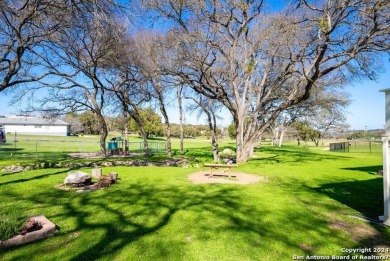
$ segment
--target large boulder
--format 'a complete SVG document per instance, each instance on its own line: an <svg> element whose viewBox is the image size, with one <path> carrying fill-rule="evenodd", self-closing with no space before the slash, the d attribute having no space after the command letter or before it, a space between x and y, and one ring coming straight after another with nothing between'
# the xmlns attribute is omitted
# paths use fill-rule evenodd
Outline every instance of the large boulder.
<svg viewBox="0 0 390 261"><path fill-rule="evenodd" d="M68 175L64 180L64 184L71 184L90 183L92 176L86 173L81 171L76 171L78 172L73 172L68 174Z"/></svg>

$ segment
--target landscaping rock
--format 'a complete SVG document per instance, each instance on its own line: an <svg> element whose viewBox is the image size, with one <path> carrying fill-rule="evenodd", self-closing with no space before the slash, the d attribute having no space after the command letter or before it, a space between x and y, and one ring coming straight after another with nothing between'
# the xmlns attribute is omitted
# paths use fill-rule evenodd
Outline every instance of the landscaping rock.
<svg viewBox="0 0 390 261"><path fill-rule="evenodd" d="M14 165L9 166L5 167L0 171L5 172L18 172L36 169L47 168L68 168L72 169L73 168L92 167L97 168L101 166L109 167L110 166L173 166L175 167L188 165L189 161L188 159L168 159L170 160L158 161L159 162L140 160L133 160L125 161L121 160L117 161L99 162L93 163L89 162L79 163L72 163L74 162L63 164L65 163L56 163L58 164L50 163L39 163L35 165L26 166Z"/></svg>
<svg viewBox="0 0 390 261"><path fill-rule="evenodd" d="M86 173L81 171L76 171L78 172L69 173L67 177L64 180L64 184L75 184L84 183L88 183L91 181L92 177L92 176Z"/></svg>
<svg viewBox="0 0 390 261"><path fill-rule="evenodd" d="M100 179L100 178L102 175L102 169L96 168L94 169L92 169L92 177Z"/></svg>

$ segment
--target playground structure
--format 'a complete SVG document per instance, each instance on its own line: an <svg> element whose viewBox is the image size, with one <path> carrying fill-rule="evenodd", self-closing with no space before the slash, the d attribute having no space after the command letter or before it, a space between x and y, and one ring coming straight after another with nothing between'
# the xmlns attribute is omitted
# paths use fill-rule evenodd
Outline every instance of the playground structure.
<svg viewBox="0 0 390 261"><path fill-rule="evenodd" d="M127 154L128 152L128 147L127 142L120 137L113 137L108 143L107 147L111 156L116 155L120 155ZM125 146L125 152L124 149L124 144Z"/></svg>

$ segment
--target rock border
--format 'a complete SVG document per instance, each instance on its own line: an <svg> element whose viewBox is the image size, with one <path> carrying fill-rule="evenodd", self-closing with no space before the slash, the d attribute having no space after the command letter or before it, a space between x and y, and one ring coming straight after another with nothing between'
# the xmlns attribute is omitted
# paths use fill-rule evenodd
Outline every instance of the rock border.
<svg viewBox="0 0 390 261"><path fill-rule="evenodd" d="M6 240L2 241L0 241L0 248L6 248L20 245L28 243L34 241L42 239L48 237L52 235L56 232L57 228L55 224L42 215L37 215L29 217L29 221L34 220L35 220L41 223L42 227L40 230L29 232L24 235L18 235Z"/></svg>
<svg viewBox="0 0 390 261"><path fill-rule="evenodd" d="M32 170L36 169L55 168L71 168L94 167L100 167L123 166L162 166L160 167L167 166L176 167L185 166L190 161L187 159L168 159L170 160L165 160L158 162L142 160L135 160L123 161L125 160L98 162L89 162L67 163L66 164L60 163L42 163L34 165L26 166L17 165L13 165L5 167L0 171L5 172L19 172Z"/></svg>

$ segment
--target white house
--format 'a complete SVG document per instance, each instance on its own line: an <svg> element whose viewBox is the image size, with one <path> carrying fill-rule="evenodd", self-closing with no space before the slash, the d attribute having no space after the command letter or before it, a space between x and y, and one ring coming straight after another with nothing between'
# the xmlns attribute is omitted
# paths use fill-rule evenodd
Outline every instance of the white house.
<svg viewBox="0 0 390 261"><path fill-rule="evenodd" d="M0 127L7 133L27 134L36 135L66 136L70 136L70 125L62 120L56 119L49 119L41 117L24 116L16 115L18 116L0 117Z"/></svg>

